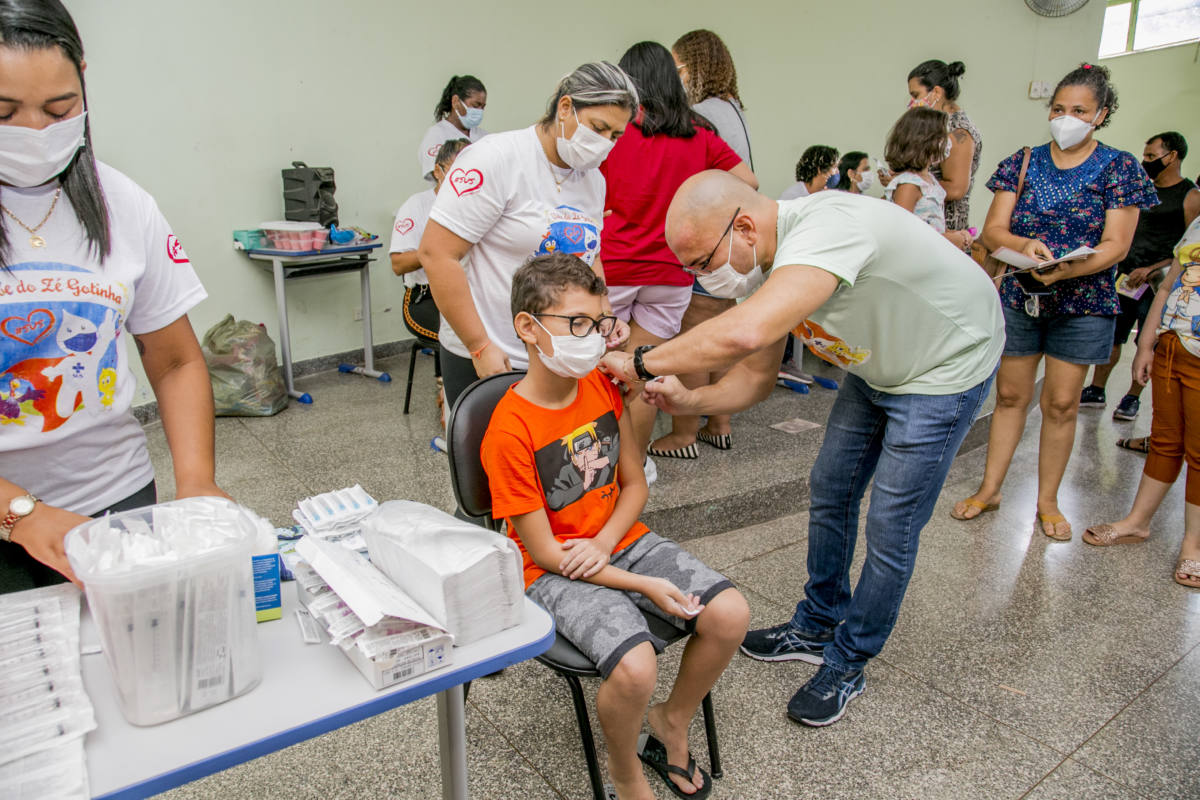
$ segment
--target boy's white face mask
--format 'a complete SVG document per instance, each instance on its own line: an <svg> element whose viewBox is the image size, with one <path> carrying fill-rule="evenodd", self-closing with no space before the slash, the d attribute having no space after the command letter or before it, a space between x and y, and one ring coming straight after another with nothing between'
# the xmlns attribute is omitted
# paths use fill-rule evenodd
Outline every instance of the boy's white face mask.
<svg viewBox="0 0 1200 800"><path fill-rule="evenodd" d="M541 361L552 372L560 377L582 379L597 367L606 350L605 340L596 330L584 337L553 335L537 318L533 317L539 326L550 335L553 354L548 356L535 344Z"/></svg>

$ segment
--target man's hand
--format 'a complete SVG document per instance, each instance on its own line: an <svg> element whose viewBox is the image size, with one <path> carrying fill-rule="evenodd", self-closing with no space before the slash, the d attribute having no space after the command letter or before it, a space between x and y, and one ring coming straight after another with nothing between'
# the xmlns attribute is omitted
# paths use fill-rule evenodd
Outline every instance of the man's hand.
<svg viewBox="0 0 1200 800"><path fill-rule="evenodd" d="M1130 288L1135 288L1143 284L1155 270L1153 267L1143 267L1132 270L1128 275L1126 279L1126 286Z"/></svg>
<svg viewBox="0 0 1200 800"><path fill-rule="evenodd" d="M573 538L562 543L564 557L559 566L559 571L562 576L574 580L591 577L605 567L609 562L610 554L597 544L594 538Z"/></svg>
<svg viewBox="0 0 1200 800"><path fill-rule="evenodd" d="M642 390L642 395L645 402L672 415L689 415L695 413L694 392L685 387L675 376L663 376L646 383Z"/></svg>
<svg viewBox="0 0 1200 800"><path fill-rule="evenodd" d="M621 351L614 351L606 354L602 357L599 367L604 373L630 386L641 382L633 365L633 354Z"/></svg>
<svg viewBox="0 0 1200 800"><path fill-rule="evenodd" d="M71 569L64 550L64 538L68 531L80 524L90 521L89 517L38 502L32 514L18 521L12 530L11 541L24 547L30 556L60 573L78 585L82 585Z"/></svg>
<svg viewBox="0 0 1200 800"><path fill-rule="evenodd" d="M686 619L694 618L705 608L699 601L699 597L695 595L685 595L671 582L662 578L648 577L644 586L640 587L638 591L653 602L656 606L668 614Z"/></svg>
<svg viewBox="0 0 1200 800"><path fill-rule="evenodd" d="M490 342L481 350L476 350L478 356L471 358L478 378L482 379L491 375L511 371L511 367L507 356L501 348L494 343Z"/></svg>
<svg viewBox="0 0 1200 800"><path fill-rule="evenodd" d="M619 350L628 340L631 332L628 323L618 317L613 332L606 339L606 346L609 351ZM604 312L611 315L611 310Z"/></svg>
<svg viewBox="0 0 1200 800"><path fill-rule="evenodd" d="M1152 367L1154 359L1154 353L1153 349L1146 350L1139 347L1133 361L1132 370L1133 379L1140 385L1145 386L1151 380Z"/></svg>

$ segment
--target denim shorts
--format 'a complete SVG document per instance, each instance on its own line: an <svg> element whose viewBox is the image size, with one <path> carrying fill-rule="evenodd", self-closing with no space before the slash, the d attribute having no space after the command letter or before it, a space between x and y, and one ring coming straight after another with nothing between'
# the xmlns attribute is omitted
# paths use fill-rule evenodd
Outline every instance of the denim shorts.
<svg viewBox="0 0 1200 800"><path fill-rule="evenodd" d="M1042 315L1034 318L1023 310L1003 306L1006 329L1006 342L1003 355L1017 357L1043 354L1068 363L1086 365L1108 363L1112 350L1116 316L1078 315Z"/></svg>

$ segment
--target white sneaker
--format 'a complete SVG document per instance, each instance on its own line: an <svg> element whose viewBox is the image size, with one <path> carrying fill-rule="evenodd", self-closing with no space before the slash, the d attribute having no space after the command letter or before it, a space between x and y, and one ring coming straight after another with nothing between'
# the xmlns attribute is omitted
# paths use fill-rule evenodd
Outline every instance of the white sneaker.
<svg viewBox="0 0 1200 800"><path fill-rule="evenodd" d="M647 486L653 485L657 479L658 475L656 466L653 460L648 456L647 456L644 463L644 470Z"/></svg>

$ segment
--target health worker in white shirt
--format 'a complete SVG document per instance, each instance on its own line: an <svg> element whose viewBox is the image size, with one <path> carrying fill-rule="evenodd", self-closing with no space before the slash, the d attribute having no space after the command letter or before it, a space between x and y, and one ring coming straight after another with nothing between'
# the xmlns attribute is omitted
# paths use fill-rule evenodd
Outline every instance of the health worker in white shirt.
<svg viewBox="0 0 1200 800"><path fill-rule="evenodd" d="M434 184L433 168L440 146L449 139L466 138L472 143L481 139L488 134L481 126L487 99L487 91L480 79L470 75L455 75L449 80L435 108L435 121L424 134L418 152L418 159L421 177Z"/></svg>
<svg viewBox="0 0 1200 800"><path fill-rule="evenodd" d="M91 516L155 503L154 475L143 430L130 411L136 387L125 336L132 336L155 394L173 460L177 496L224 495L214 479L214 408L207 367L186 313L207 296L179 242L151 196L125 175L95 159L88 122L82 45L74 21L58 0L7 0L0 9L0 433L0 592L18 591L74 578L64 554L64 534Z"/></svg>
<svg viewBox="0 0 1200 800"><path fill-rule="evenodd" d="M627 73L607 62L595 62L582 65L559 82L543 118L528 128L493 134L463 150L436 198L418 253L442 317L439 335L441 367L447 407L451 408L460 391L478 378L527 366L527 351L513 329L510 309L512 274L532 256L559 251L578 256L603 278L599 244L604 216L605 180L598 169L640 105L637 92ZM606 343L611 349L628 339L629 325L620 323ZM605 311L612 314L606 298Z"/></svg>

